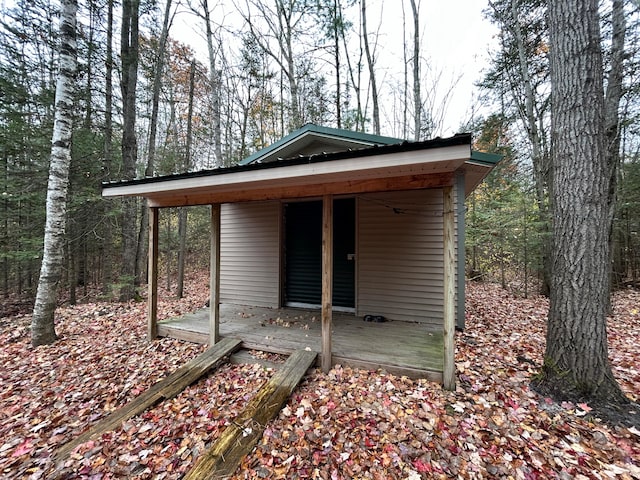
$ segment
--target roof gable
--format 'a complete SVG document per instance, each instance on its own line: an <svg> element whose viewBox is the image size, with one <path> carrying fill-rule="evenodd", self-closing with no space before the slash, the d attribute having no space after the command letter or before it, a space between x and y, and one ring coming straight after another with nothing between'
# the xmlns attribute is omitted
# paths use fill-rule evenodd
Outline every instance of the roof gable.
<svg viewBox="0 0 640 480"><path fill-rule="evenodd" d="M341 129L318 126L314 124L307 124L278 141L239 162L240 165L268 162L281 159L320 154L332 153L375 146L397 144L404 140L400 139Z"/></svg>

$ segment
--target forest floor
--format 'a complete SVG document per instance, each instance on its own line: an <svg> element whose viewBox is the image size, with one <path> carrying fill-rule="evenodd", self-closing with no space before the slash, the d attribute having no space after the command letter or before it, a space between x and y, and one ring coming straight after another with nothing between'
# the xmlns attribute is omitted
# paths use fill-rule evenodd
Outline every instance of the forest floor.
<svg viewBox="0 0 640 480"><path fill-rule="evenodd" d="M640 429L604 423L586 403L557 403L536 393L528 387L542 360L547 302L542 298L521 299L492 284L469 284L467 306L467 329L456 336L457 391L448 392L432 382L337 366L326 375L315 369L306 376L275 420L270 423L258 445L237 470L233 478L408 479L434 478L595 479L640 479ZM60 339L54 345L32 348L29 342L30 313L14 311L0 321L0 478L179 479L274 372L258 364L224 365L177 396L124 423L122 427L80 446L64 463L53 465L51 453L101 418L204 350L204 346L168 339L146 343L145 303L88 302L74 306L62 306L57 312L57 329ZM617 380L632 401L640 401L640 292L630 290L616 294L614 314L609 321L610 357ZM163 318L201 308L208 296L206 275L192 275L188 280L189 298L175 301L167 291L160 295L159 313Z"/></svg>

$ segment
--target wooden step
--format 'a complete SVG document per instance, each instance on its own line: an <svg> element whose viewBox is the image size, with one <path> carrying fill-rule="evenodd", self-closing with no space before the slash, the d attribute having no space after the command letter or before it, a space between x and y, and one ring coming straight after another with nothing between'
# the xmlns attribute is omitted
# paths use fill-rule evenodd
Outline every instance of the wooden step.
<svg viewBox="0 0 640 480"><path fill-rule="evenodd" d="M198 459L193 469L187 473L183 480L221 479L232 475L245 455L249 453L261 437L268 422L276 416L285 402L307 371L315 361L317 353L312 351L296 350L270 379L249 402L243 411L221 434L213 446Z"/></svg>
<svg viewBox="0 0 640 480"><path fill-rule="evenodd" d="M58 461L63 459L71 453L76 447L105 432L118 428L123 422L136 415L141 413L161 400L171 399L206 373L220 364L222 360L240 347L241 340L232 338L224 338L197 357L192 360L152 386L127 404L111 413L75 439L63 445L54 455L54 460Z"/></svg>

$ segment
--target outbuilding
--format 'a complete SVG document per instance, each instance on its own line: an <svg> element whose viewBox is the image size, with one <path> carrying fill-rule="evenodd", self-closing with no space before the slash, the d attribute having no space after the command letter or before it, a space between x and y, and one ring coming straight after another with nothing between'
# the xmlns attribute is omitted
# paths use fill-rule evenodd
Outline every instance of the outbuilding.
<svg viewBox="0 0 640 480"><path fill-rule="evenodd" d="M104 184L102 196L141 196L147 200L150 222L149 297L148 330L150 339L158 333L157 310L158 216L160 208L211 204L211 300L208 338L214 344L220 337L220 304L251 306L269 309L294 308L318 311L320 364L326 372L335 361L331 340L340 333L339 319L350 317L357 321L385 322L387 330L410 324L417 334L441 339L442 371L429 373L450 389L455 384L454 330L464 328L464 251L465 199L499 161L500 156L473 151L471 134L414 142L309 124L232 167ZM372 356L380 348L371 344Z"/></svg>

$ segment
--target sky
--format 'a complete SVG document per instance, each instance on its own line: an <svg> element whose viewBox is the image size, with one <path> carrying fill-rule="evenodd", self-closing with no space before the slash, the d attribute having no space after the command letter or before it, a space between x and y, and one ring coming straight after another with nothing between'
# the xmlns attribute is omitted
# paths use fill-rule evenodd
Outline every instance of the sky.
<svg viewBox="0 0 640 480"><path fill-rule="evenodd" d="M422 87L425 93L434 90L435 76L439 78L435 87L437 104L442 103L442 98L451 91L440 135L447 136L459 132L461 124L469 120L472 115L478 113L478 95L473 83L481 79L483 70L488 65L489 51L495 40L497 28L488 21L482 13L487 7L487 0L418 0L421 20L423 75L429 77ZM402 10L400 0L367 0L368 28L370 32L380 27L379 57L376 65L379 72L380 96L388 100L392 95L391 78L401 79L403 73L402 36ZM175 19L170 35L176 39L192 46L203 63L208 64L207 49L201 32L200 21L191 14L181 13ZM231 13L219 13L233 11L232 4L218 3L215 19L225 15L225 23L234 21ZM399 132L391 132L390 119L382 124L383 134L395 135ZM391 116L392 107L388 102L381 107L383 116ZM410 3L406 1L407 16L410 14ZM412 28L409 22L408 31Z"/></svg>

